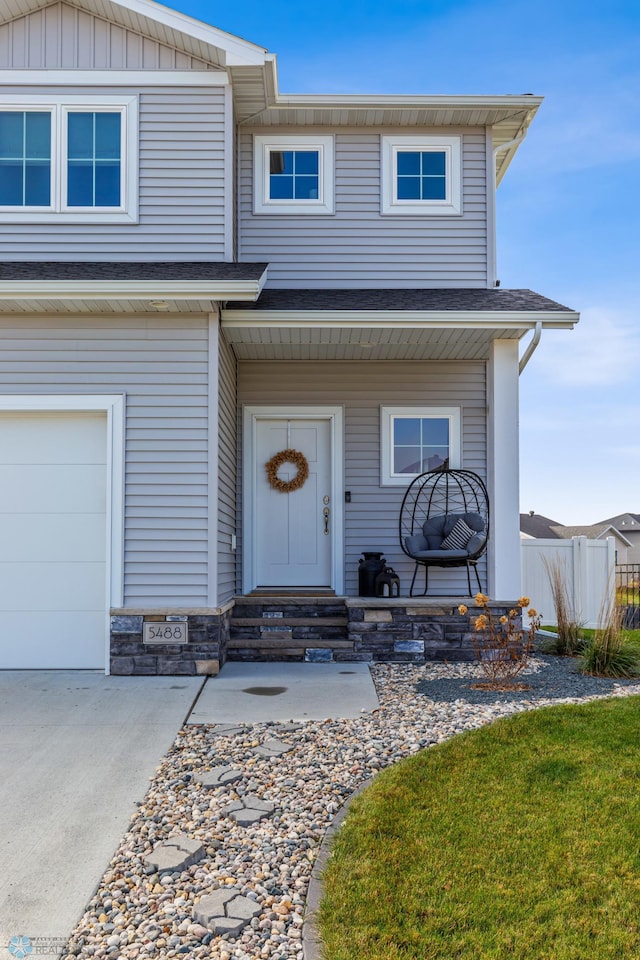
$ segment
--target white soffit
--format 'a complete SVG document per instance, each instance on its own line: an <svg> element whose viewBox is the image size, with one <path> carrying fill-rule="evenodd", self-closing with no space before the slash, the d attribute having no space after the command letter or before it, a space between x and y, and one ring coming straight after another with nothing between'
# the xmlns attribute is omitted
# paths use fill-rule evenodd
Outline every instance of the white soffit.
<svg viewBox="0 0 640 960"><path fill-rule="evenodd" d="M268 316L268 311L260 311L261 319L252 311L222 310L222 327L226 338L240 360L410 360L433 359L437 360L486 359L491 341L496 338L518 340L536 326L531 314L506 314L497 318L495 313L470 312L464 313L432 314L413 312L375 314L370 312L354 317L355 311L313 315L309 312L296 315L290 314L285 320L282 314ZM578 314L567 312L548 312L543 327L571 328L578 319Z"/></svg>

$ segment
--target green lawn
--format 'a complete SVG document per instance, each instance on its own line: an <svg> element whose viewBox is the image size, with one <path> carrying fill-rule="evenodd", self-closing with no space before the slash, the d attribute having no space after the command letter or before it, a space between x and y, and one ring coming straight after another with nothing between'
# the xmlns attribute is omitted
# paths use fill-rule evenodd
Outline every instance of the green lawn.
<svg viewBox="0 0 640 960"><path fill-rule="evenodd" d="M625 637L636 642L640 643L640 629L629 629L622 631ZM596 632L594 629L586 628L579 628L579 633L580 637L586 640L591 639ZM547 631L557 633L558 629L556 625L545 625L540 628L544 631Z"/></svg>
<svg viewBox="0 0 640 960"><path fill-rule="evenodd" d="M355 803L337 837L325 877L325 894L319 915L326 960L584 960L640 958L640 697L535 710L457 737L384 771Z"/></svg>

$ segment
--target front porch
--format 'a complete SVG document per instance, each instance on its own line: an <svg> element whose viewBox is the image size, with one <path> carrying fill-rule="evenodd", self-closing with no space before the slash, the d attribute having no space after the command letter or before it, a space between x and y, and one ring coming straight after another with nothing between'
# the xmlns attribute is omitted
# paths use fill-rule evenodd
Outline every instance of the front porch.
<svg viewBox="0 0 640 960"><path fill-rule="evenodd" d="M226 661L287 662L383 662L474 661L471 623L474 613L474 599L467 597L393 597L377 598L296 593L291 595L257 595L237 596L222 608L191 610L178 617L166 611L114 611L111 618L111 673L115 675L176 675L215 674ZM145 623L155 627L175 625L177 621L187 622L189 642L182 645L145 642ZM490 602L498 617L518 604L516 600ZM468 605L470 611L464 616L457 611L460 604Z"/></svg>

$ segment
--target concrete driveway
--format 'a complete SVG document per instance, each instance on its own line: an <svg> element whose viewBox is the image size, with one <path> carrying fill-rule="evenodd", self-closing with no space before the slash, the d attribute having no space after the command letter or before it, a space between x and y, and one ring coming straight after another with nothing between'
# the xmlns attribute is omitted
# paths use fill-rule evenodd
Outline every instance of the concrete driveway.
<svg viewBox="0 0 640 960"><path fill-rule="evenodd" d="M34 954L55 957L77 922L127 827L130 817L147 790L149 779L185 720L204 683L204 678L158 677L110 678L93 671L6 671L0 675L0 958L11 956L5 950L11 937L45 938L34 943Z"/></svg>

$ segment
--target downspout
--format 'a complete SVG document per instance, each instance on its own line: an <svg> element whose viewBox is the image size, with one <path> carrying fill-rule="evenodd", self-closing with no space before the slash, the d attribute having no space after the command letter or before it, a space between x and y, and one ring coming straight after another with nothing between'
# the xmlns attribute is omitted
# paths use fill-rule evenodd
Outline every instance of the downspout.
<svg viewBox="0 0 640 960"><path fill-rule="evenodd" d="M542 321L536 321L533 336L519 363L519 374L521 374L535 351L541 339L542 327Z"/></svg>

